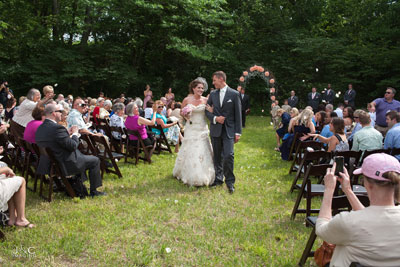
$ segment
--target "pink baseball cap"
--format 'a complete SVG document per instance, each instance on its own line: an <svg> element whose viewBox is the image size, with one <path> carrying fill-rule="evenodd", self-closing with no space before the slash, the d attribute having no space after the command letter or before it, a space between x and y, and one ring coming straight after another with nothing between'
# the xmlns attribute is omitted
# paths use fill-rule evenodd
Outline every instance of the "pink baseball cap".
<svg viewBox="0 0 400 267"><path fill-rule="evenodd" d="M400 173L400 162L394 157L390 155L383 153L376 153L371 155L370 155L364 159L363 163L361 168L356 169L352 174L362 174L370 178L383 181L390 181L387 179L382 177L383 174L387 172L392 171Z"/></svg>

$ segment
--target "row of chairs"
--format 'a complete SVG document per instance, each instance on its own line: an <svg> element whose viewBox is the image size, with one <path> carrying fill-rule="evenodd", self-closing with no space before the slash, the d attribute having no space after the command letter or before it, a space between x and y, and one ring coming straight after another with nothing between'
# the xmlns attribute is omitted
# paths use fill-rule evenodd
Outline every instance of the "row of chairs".
<svg viewBox="0 0 400 267"><path fill-rule="evenodd" d="M323 150L321 143L314 141L299 141L293 151L292 159L293 160L288 173L296 172L289 192L298 191L297 197L291 215L293 221L298 213L306 213L306 226L312 226L313 229L302 256L299 262L299 266L303 266L308 258L314 255L311 249L314 243L316 237L315 232L315 227L316 217L311 216L311 214L318 214L320 209L312 209L311 199L316 196L323 196L325 187L322 182L327 169L332 167L332 159L336 156L344 156L345 166L349 171L350 178L353 190L364 206L368 206L369 202L366 190L364 187L358 184L359 175L353 175L353 170L360 166L364 158L374 153L387 153L392 155L396 155L400 154L400 149L378 150L361 152L350 151L336 152L330 153ZM341 189L338 182L335 192L332 209L336 211L343 208L352 209L348 202L346 196L342 195ZM304 197L306 200L306 209L300 209L300 203ZM312 183L311 178L313 177L317 178L316 183ZM299 179L303 182L298 184Z"/></svg>

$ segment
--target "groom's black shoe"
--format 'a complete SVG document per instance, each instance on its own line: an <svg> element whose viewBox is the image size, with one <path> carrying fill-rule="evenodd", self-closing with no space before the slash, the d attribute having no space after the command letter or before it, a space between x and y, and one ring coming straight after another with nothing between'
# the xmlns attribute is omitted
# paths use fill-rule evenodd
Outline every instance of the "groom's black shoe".
<svg viewBox="0 0 400 267"><path fill-rule="evenodd" d="M217 179L213 180L215 181L209 186L213 187L220 186L224 183L223 182Z"/></svg>
<svg viewBox="0 0 400 267"><path fill-rule="evenodd" d="M227 185L229 193L232 194L233 194L235 190L234 185Z"/></svg>

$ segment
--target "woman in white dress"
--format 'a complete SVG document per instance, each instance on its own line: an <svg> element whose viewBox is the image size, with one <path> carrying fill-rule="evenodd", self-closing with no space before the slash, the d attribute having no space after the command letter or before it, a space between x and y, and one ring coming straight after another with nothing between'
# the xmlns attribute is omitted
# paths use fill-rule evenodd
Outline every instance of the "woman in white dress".
<svg viewBox="0 0 400 267"><path fill-rule="evenodd" d="M31 228L35 227L35 225L31 223L26 219L25 214L25 201L26 197L25 184L25 180L23 177L15 176L14 172L10 168L6 167L0 167L0 211L4 212L8 209L10 216L8 223L9 226L17 226Z"/></svg>
<svg viewBox="0 0 400 267"><path fill-rule="evenodd" d="M190 95L183 100L182 107L182 112L191 108L190 114L183 114L186 120L185 133L181 148L178 154L173 171L173 176L190 186L206 186L210 185L214 182L215 176L212 147L210 142L208 125L206 120L205 111L206 108L212 112L212 108L207 105L207 98L202 96L206 83L196 79L190 83L189 87Z"/></svg>

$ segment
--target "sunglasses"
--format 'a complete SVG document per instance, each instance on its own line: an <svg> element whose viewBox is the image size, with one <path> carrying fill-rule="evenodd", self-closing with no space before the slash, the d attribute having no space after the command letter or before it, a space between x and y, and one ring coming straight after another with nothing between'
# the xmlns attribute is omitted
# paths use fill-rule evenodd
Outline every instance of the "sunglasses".
<svg viewBox="0 0 400 267"><path fill-rule="evenodd" d="M78 105L78 106L83 107L87 106L87 104L83 103L79 104Z"/></svg>
<svg viewBox="0 0 400 267"><path fill-rule="evenodd" d="M62 110L56 110L53 112L57 112L62 113Z"/></svg>
<svg viewBox="0 0 400 267"><path fill-rule="evenodd" d="M385 94L391 94L393 92L385 92Z"/></svg>
<svg viewBox="0 0 400 267"><path fill-rule="evenodd" d="M358 119L360 117L354 117L354 119Z"/></svg>
<svg viewBox="0 0 400 267"><path fill-rule="evenodd" d="M156 108L163 108L165 106L159 106Z"/></svg>

